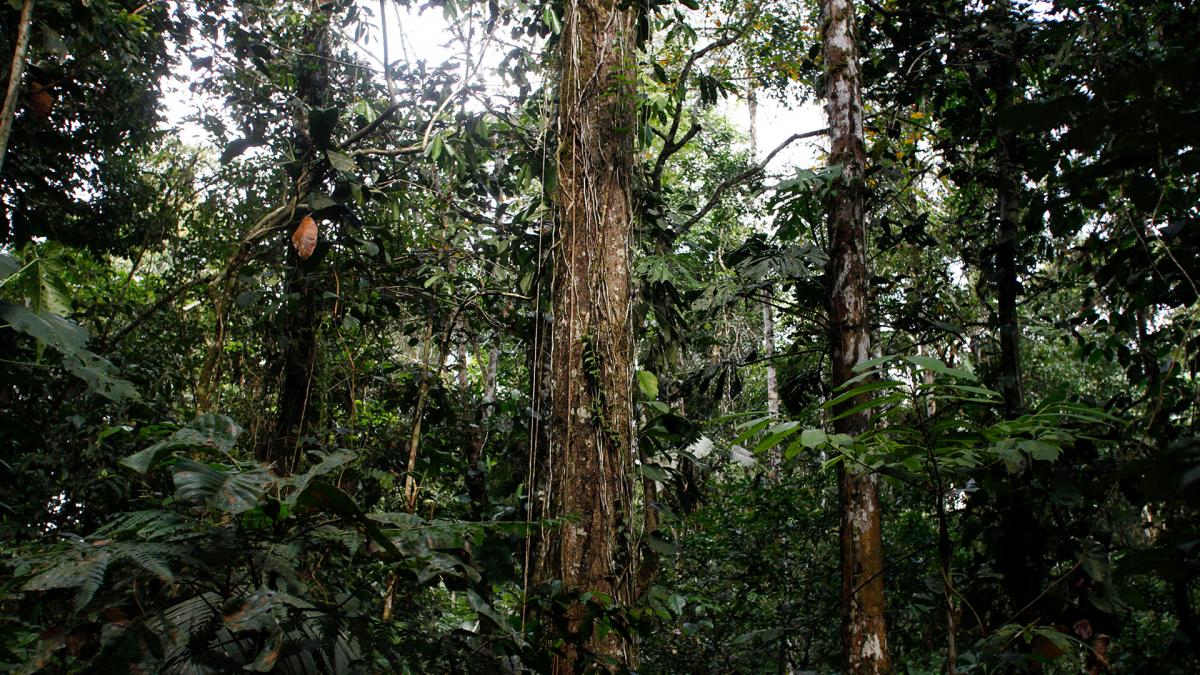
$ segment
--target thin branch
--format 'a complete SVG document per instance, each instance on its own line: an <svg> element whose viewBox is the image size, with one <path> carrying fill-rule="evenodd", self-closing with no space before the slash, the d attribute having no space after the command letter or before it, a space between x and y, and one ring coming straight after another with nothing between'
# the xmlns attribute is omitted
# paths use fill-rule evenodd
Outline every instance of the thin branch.
<svg viewBox="0 0 1200 675"><path fill-rule="evenodd" d="M792 135L765 156L763 160L751 166L742 172L726 180L719 185L703 208L698 211L678 228L680 234L687 231L711 211L719 202L727 190L734 186L761 174L772 159L795 141L822 135L828 133L828 127L823 129Z"/></svg>
<svg viewBox="0 0 1200 675"><path fill-rule="evenodd" d="M390 105L372 121L343 141L339 144L339 148L344 150L361 140L375 131L398 111L400 106L394 103Z"/></svg>
<svg viewBox="0 0 1200 675"><path fill-rule="evenodd" d="M32 19L33 0L25 0L21 10L16 41L9 75L9 79L3 107L0 111L0 170L2 168L14 119L19 90L27 58L26 53L28 48L30 27Z"/></svg>
<svg viewBox="0 0 1200 675"><path fill-rule="evenodd" d="M384 75L389 97L389 102L393 108L395 105L396 91L395 84L391 71L391 65L389 57L389 44L386 15L386 0L379 0L380 22L382 34L382 50Z"/></svg>
<svg viewBox="0 0 1200 675"><path fill-rule="evenodd" d="M477 74L484 60L482 56L486 53L494 36L494 32L489 32L483 42L480 51L481 57L475 60L475 65L465 73L458 87L442 101L429 120L426 126L420 142L403 147L386 149L368 148L357 150L350 154L354 156L374 155L379 156L394 156L423 153L428 147L434 126L449 104L460 96L466 91ZM385 74L389 65L385 64Z"/></svg>
<svg viewBox="0 0 1200 675"><path fill-rule="evenodd" d="M208 274L181 285L159 298L157 302L143 310L131 321L103 343L103 349L111 349L115 347L135 329L148 319L177 300L192 288L210 283L216 275Z"/></svg>
<svg viewBox="0 0 1200 675"><path fill-rule="evenodd" d="M667 160L673 155L680 150L696 135L702 130L701 126L697 123L693 123L687 132L677 141L673 140L666 135L656 129L652 129L653 133L661 138L664 144L663 148L660 152L651 175L656 185L660 179Z"/></svg>
<svg viewBox="0 0 1200 675"><path fill-rule="evenodd" d="M730 46L740 39L749 31L758 15L758 8L752 11L739 29L724 37L691 54L685 64L676 83L676 99L670 130L665 134L655 131L663 140L664 144L655 162L655 166L651 174L655 183L659 180L667 159L681 149L693 137L700 131L699 125L694 123L682 139L677 141L676 138L682 118L683 107L685 99L683 91L688 77L696 62L713 51Z"/></svg>

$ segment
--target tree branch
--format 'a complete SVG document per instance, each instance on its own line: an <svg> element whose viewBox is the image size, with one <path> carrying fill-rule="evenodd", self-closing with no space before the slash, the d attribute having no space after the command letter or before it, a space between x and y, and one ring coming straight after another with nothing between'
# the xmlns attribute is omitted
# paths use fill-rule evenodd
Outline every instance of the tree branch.
<svg viewBox="0 0 1200 675"><path fill-rule="evenodd" d="M29 35L32 18L33 0L25 0L21 10L15 46L12 59L7 89L2 109L0 109L0 168L2 168L13 123L20 85L27 59L26 54L29 41Z"/></svg>
<svg viewBox="0 0 1200 675"><path fill-rule="evenodd" d="M678 234L684 233L698 222L714 208L728 189L762 173L773 158L795 141L822 135L828 133L828 127L823 129L792 135L767 154L762 161L752 165L742 172L726 180L719 185L703 208L697 212L688 220L678 227Z"/></svg>
<svg viewBox="0 0 1200 675"><path fill-rule="evenodd" d="M178 299L190 289L207 284L215 279L216 275L208 274L181 285L161 297L153 304L145 309L111 337L101 342L101 349L106 350L114 348L135 329L148 319Z"/></svg>

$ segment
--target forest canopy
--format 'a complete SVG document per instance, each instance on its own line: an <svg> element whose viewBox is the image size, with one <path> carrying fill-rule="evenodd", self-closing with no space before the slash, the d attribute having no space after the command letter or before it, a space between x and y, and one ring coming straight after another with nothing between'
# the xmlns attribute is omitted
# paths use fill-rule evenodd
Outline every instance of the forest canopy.
<svg viewBox="0 0 1200 675"><path fill-rule="evenodd" d="M1200 42L1200 7L1173 0L149 0L8 0L0 5L0 671L28 673L1191 673L1200 671L1200 379Z"/></svg>

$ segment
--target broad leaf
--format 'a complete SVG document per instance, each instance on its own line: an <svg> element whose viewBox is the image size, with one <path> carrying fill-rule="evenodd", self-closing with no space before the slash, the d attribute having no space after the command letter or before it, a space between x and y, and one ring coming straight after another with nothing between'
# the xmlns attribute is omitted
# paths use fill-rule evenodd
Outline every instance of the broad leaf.
<svg viewBox="0 0 1200 675"><path fill-rule="evenodd" d="M173 479L176 489L176 497L181 503L207 506L215 511L233 514L243 513L258 506L267 488L274 480L263 466L247 471L216 469L211 466L187 459L180 459L173 466Z"/></svg>

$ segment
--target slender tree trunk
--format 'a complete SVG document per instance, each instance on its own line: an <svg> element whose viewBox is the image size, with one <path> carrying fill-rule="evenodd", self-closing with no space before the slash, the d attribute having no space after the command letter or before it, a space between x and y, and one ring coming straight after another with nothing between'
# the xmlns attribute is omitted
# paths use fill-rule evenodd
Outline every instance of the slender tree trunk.
<svg viewBox="0 0 1200 675"><path fill-rule="evenodd" d="M26 64L30 29L32 21L33 0L25 0L21 10L16 39L3 106L0 110L0 172L2 168L15 116L16 105L19 95L21 82Z"/></svg>
<svg viewBox="0 0 1200 675"><path fill-rule="evenodd" d="M777 373L774 361L775 351L775 326L774 309L772 304L773 293L767 288L762 306L763 345L766 358L766 398L769 417L775 418L779 417L780 401L777 380ZM754 78L752 74L748 78L747 99L750 121L749 119L750 160L752 164L758 162L758 109ZM769 470L772 480L777 479L782 463L782 447L771 448L769 460Z"/></svg>
<svg viewBox="0 0 1200 675"><path fill-rule="evenodd" d="M631 210L634 113L634 14L618 0L566 0L563 18L559 120L558 201L561 214L554 271L549 495L550 515L572 519L548 537L540 580L561 579L569 592L592 593L595 600L627 603L632 597L630 523L631 491L629 472L632 433ZM603 639L581 633L589 607L574 601L554 622L565 644L553 663L553 673L580 673L594 657L606 669L631 663L631 648L614 631Z"/></svg>
<svg viewBox="0 0 1200 675"><path fill-rule="evenodd" d="M824 70L831 146L830 163L842 167L828 206L830 257L826 273L830 296L831 358L834 390L855 375L854 366L870 358L870 320L866 258L867 243L863 189L865 154L859 61L855 32L855 12L852 0L822 0ZM845 462L838 465L843 612L842 634L846 673L889 673L890 661L886 637L881 522L877 474ZM862 412L835 420L835 431L856 436L867 430L867 414ZM834 415L866 401L861 396L834 409Z"/></svg>
<svg viewBox="0 0 1200 675"><path fill-rule="evenodd" d="M1020 248L1020 222L1021 176L1015 163L1018 138L1013 130L997 124L995 129L997 144L995 171L997 242L994 254L993 269L997 306L998 330L1001 342L999 375L996 383L1003 397L1005 416L1010 419L1016 417L1023 407L1020 361L1020 329L1017 307L1021 289L1018 276L1018 263ZM997 115L1012 103L1018 54L999 54L990 67L989 79L995 91ZM994 23L1011 35L1015 34L1010 0L1005 0L994 5L991 10Z"/></svg>
<svg viewBox="0 0 1200 675"><path fill-rule="evenodd" d="M298 297L295 309L287 314L282 334L284 346L282 382L279 393L276 422L272 435L260 454L260 460L274 463L287 473L295 470L301 462L300 441L305 429L315 421L314 383L318 363L317 327L320 321L315 273L319 264L319 256L303 261L290 244L291 233L306 213L295 213L285 235L290 271L285 291ZM308 118L311 111L325 106L329 97L329 59L332 54L330 26L334 4L313 0L310 6L309 43L314 46L311 56L299 56L297 67L297 97L305 107L296 115L294 130L297 157L305 167L296 185L297 196L321 185L325 172L325 162L309 136Z"/></svg>
<svg viewBox="0 0 1200 675"><path fill-rule="evenodd" d="M484 448L487 436L486 425L493 413L496 394L499 354L499 339L494 337L488 344L488 362L483 374L483 394L481 403L478 408L471 434L470 443L467 459L466 487L471 501L471 520L481 521L487 504L486 477L482 463ZM460 384L465 390L466 386L460 378Z"/></svg>
<svg viewBox="0 0 1200 675"><path fill-rule="evenodd" d="M1021 367L1020 327L1018 309L1021 290L1019 279L1019 262L1021 250L1020 214L1022 175L1017 164L1018 138L1015 132L997 122L995 128L997 143L995 163L995 213L997 237L993 261L994 285L997 303L997 329L1000 339L1000 356L995 385L1002 395L1004 417L1009 420L1018 417L1024 409ZM1017 621L1031 622L1043 615L1037 600L1043 595L1043 580L1049 577L1045 559L1049 534L1038 515L1032 458L1028 457L1018 473L1007 476L1009 487L1007 494L999 493L998 505L1001 521L997 567L1004 575L1007 594L1014 612L1026 608L1017 615ZM1010 53L997 55L990 67L990 81L996 93L996 118L1019 97L1014 94L1014 83L1019 81L1018 54L1014 48ZM1011 0L1003 0L992 5L990 19L1015 42L1018 35Z"/></svg>
<svg viewBox="0 0 1200 675"><path fill-rule="evenodd" d="M1010 419L1016 417L1023 407L1020 359L1020 328L1017 310L1020 288L1018 277L1019 220L1019 185L1012 159L1016 139L1011 131L1001 130L999 136L998 174L1000 184L997 197L998 239L995 256L995 266L999 329L1001 346L999 387L1003 397L1005 416Z"/></svg>

